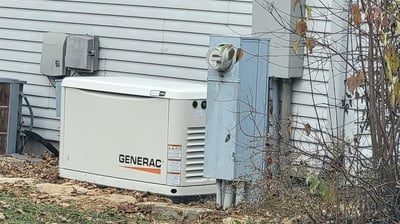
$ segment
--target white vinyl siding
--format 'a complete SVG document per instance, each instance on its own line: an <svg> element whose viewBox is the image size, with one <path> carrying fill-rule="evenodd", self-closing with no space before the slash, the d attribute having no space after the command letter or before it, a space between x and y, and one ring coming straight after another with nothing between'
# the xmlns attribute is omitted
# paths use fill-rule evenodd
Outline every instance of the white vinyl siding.
<svg viewBox="0 0 400 224"><path fill-rule="evenodd" d="M173 77L202 81L206 81L207 69L204 59L205 54L208 48L209 34L250 36L252 20L252 0L246 0L133 0L2 0L0 4L0 77L15 78L29 82L24 87L24 93L32 104L35 117L34 130L47 139L58 141L59 137L59 120L56 116L55 109L55 90L50 84L46 76L39 74L42 40L44 32L60 32L74 34L87 34L99 36L100 42L100 58L99 71L96 75L106 76L119 75L143 75ZM30 121L28 109L24 106L23 111L25 125L28 126Z"/></svg>
<svg viewBox="0 0 400 224"><path fill-rule="evenodd" d="M294 80L292 91L293 137L295 145L303 150L310 150L314 152L328 146L336 137L328 137L328 135L335 135L335 117L340 117L338 126L343 129L346 140L353 144L353 139L357 136L361 120L357 122L357 116L361 116L362 113L355 108L363 108L362 104L353 99L352 105L345 114L341 109L346 89L345 82L346 76L341 74L352 74L351 68L347 68L344 62L332 51L323 47L317 46L309 57L304 59L304 75L302 79ZM346 28L347 22L341 18L337 18L337 15L333 15L335 11L342 11L342 8L335 8L341 1L323 0L325 1L314 0L306 2L312 6L312 18L308 23L309 35L338 51L348 52L344 48L350 43L346 43ZM368 146L370 140L367 135L363 135L360 141L360 146ZM308 137L304 129L306 123L310 125L313 131ZM323 136L319 130L330 133ZM334 79L336 78L336 85L333 85ZM367 150L363 150L363 153L368 154ZM336 96L332 92L337 91ZM331 109L329 109L329 103L331 103ZM336 102L334 102L334 97L336 97ZM365 130L363 134L368 134ZM342 80L338 80L340 76Z"/></svg>
<svg viewBox="0 0 400 224"><path fill-rule="evenodd" d="M298 9L293 11L292 1L254 0L254 10L253 31L258 35L270 38L270 75L280 78L297 77L301 78L291 78L292 87L291 98L291 127L281 127L281 130L291 130L292 144L304 150L314 150L318 145L320 132L315 131L321 128L325 130L329 127L328 88L329 81L332 76L331 66L328 54L323 47L317 45L313 50L312 54L304 56L303 64L298 64L297 58L292 56L294 43L298 36L294 34L294 38L290 35L293 31L294 27L282 27L282 24L290 24L290 16L296 16ZM307 37L311 36L320 41L327 39L331 33L332 27L331 19L325 6L330 7L332 0L306 0L306 4L312 7L312 18L307 20ZM309 136L304 130L305 124L309 124L312 130ZM295 68L302 66L303 70ZM301 50L297 54L304 54ZM289 44L288 40L294 40ZM271 97L276 97L271 94Z"/></svg>
<svg viewBox="0 0 400 224"><path fill-rule="evenodd" d="M322 144L319 144L324 140L328 142L332 139L322 139L321 134L318 130L329 131L330 123L330 119L328 103L328 98L329 88L328 83L332 76L331 64L329 58L332 55L328 55L324 47L316 46L308 57L304 57L304 73L302 79L293 79L292 92L292 124L293 130L292 134L295 146L303 150L310 150L314 152L321 149ZM308 36L313 37L319 41L327 40L331 32L332 26L331 16L329 16L328 10L325 6L329 8L331 0L317 1L319 0L313 0L306 3L312 7L312 18L307 22L308 30ZM306 135L305 124L309 124L312 129L310 135Z"/></svg>

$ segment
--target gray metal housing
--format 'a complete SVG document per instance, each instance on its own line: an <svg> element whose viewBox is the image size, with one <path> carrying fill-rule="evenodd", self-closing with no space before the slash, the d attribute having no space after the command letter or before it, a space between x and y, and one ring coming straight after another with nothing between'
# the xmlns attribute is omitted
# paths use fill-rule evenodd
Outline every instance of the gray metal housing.
<svg viewBox="0 0 400 224"><path fill-rule="evenodd" d="M207 104L207 113L204 174L206 177L210 177L227 180L243 180L254 179L258 168L262 170L265 150L265 145L268 123L268 63L269 39L229 37L219 36L210 36L210 48L223 43L229 43L244 50L244 56L228 73L221 73L215 70L209 69L208 77Z"/></svg>
<svg viewBox="0 0 400 224"><path fill-rule="evenodd" d="M88 35L71 35L67 37L66 46L65 66L70 69L73 70L84 72L92 73L98 70L99 50L99 41L97 37Z"/></svg>
<svg viewBox="0 0 400 224"><path fill-rule="evenodd" d="M253 8L252 33L262 37L267 37L271 38L271 42L270 61L269 76L272 77L289 79L290 78L299 78L303 77L304 47L304 39L300 37L290 30L295 28L296 21L301 15L302 13L298 5L293 11L293 1L289 1L283 0L279 1L269 0L258 0L253 2ZM294 44L299 37L301 40L300 39L297 55L293 50ZM302 0L300 4L305 5L303 0Z"/></svg>
<svg viewBox="0 0 400 224"><path fill-rule="evenodd" d="M51 33L45 33L43 36L42 51L41 56L40 69L40 73L49 76L62 76L66 75L66 70L64 65L65 53L65 45L66 39L68 35L64 33L55 33L49 32Z"/></svg>
<svg viewBox="0 0 400 224"><path fill-rule="evenodd" d="M22 108L22 100L23 84L27 82L14 79L0 78L0 154L7 154L16 153L18 144L19 140L18 136L19 136L22 124L21 120Z"/></svg>

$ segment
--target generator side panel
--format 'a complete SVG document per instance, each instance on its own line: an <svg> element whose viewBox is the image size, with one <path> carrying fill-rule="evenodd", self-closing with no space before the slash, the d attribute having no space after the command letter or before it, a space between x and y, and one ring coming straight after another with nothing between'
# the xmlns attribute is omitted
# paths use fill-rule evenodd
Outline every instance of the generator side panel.
<svg viewBox="0 0 400 224"><path fill-rule="evenodd" d="M168 157L167 184L171 186L180 186L184 187L188 186L209 185L216 184L214 179L204 177L204 156L205 134L206 112L207 103L205 99L181 100L172 99L170 102L170 111L168 141Z"/></svg>
<svg viewBox="0 0 400 224"><path fill-rule="evenodd" d="M161 184L166 184L166 165L167 151L165 150L167 143L168 113L169 100L165 99L133 96L92 91L63 87L62 92L61 134L60 153L60 169L70 170L120 179ZM117 180L113 186L119 187Z"/></svg>

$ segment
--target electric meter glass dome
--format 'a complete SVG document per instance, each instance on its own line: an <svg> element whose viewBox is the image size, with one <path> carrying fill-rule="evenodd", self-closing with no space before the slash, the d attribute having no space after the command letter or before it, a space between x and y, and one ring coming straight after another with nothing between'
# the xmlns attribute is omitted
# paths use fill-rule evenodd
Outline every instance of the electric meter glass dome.
<svg viewBox="0 0 400 224"><path fill-rule="evenodd" d="M213 48L209 49L206 55L206 61L209 67L209 68L214 69L218 69L220 67L222 58L221 51L217 48Z"/></svg>

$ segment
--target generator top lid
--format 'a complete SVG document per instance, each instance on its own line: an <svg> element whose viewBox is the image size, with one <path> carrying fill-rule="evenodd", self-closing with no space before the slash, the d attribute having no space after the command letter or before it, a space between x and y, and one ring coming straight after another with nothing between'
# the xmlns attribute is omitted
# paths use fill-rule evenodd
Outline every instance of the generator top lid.
<svg viewBox="0 0 400 224"><path fill-rule="evenodd" d="M70 77L63 79L62 84L63 87L67 87L97 91L132 95L136 95L153 97L177 99L206 99L206 83L198 81L179 80L170 78L150 77L98 77L91 77Z"/></svg>

